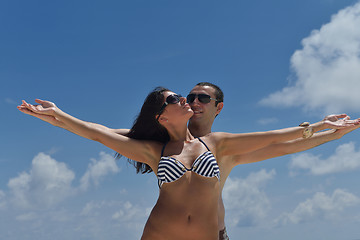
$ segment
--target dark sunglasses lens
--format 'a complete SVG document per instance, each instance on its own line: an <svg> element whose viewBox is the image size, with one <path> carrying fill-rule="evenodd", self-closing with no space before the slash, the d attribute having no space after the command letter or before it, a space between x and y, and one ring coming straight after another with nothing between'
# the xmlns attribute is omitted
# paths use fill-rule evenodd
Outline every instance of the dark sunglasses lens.
<svg viewBox="0 0 360 240"><path fill-rule="evenodd" d="M199 93L198 98L201 103L209 103L211 99L212 98L208 95L204 94L200 94Z"/></svg>
<svg viewBox="0 0 360 240"><path fill-rule="evenodd" d="M169 95L166 100L167 103L171 104L175 104L179 102L180 101L180 97L182 96L176 95Z"/></svg>
<svg viewBox="0 0 360 240"><path fill-rule="evenodd" d="M196 95L194 94L189 94L187 97L187 101L188 103L192 103L195 99Z"/></svg>
<svg viewBox="0 0 360 240"><path fill-rule="evenodd" d="M211 100L211 96L210 96L206 94L189 94L187 97L187 102L190 103L194 102L194 101L197 97L198 99L201 103L209 103Z"/></svg>

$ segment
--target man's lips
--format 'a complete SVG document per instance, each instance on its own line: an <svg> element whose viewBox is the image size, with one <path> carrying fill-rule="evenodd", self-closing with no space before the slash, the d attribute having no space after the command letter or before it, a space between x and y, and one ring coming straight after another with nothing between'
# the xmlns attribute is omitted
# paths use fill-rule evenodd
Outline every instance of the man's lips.
<svg viewBox="0 0 360 240"><path fill-rule="evenodd" d="M195 115L196 114L201 114L203 112L200 110L196 109L192 109Z"/></svg>

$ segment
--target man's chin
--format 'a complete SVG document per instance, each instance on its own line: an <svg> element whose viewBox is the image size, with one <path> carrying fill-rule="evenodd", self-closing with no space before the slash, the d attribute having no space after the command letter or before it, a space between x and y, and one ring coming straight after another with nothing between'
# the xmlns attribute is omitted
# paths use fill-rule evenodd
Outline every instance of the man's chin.
<svg viewBox="0 0 360 240"><path fill-rule="evenodd" d="M203 115L198 113L196 114L194 113L192 117L191 116L190 121L194 122L199 121L201 120L202 116Z"/></svg>

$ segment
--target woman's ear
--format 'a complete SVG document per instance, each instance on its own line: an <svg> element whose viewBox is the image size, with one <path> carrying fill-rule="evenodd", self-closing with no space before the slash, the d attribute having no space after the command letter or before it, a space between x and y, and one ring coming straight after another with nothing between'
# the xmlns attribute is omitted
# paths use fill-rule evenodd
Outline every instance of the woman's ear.
<svg viewBox="0 0 360 240"><path fill-rule="evenodd" d="M161 124L166 123L164 122L168 122L168 119L165 117L161 115L159 118L159 115L154 116L156 117L157 121Z"/></svg>

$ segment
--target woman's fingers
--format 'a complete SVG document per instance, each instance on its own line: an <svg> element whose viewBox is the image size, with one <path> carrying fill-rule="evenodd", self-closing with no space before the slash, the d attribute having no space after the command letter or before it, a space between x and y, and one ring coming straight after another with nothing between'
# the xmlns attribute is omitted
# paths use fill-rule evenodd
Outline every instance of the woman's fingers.
<svg viewBox="0 0 360 240"><path fill-rule="evenodd" d="M343 118L349 116L347 114L343 113L344 114L341 114L335 115L339 118Z"/></svg>
<svg viewBox="0 0 360 240"><path fill-rule="evenodd" d="M22 110L28 109L26 110L34 112L39 112L40 110L41 109L37 106L42 106L40 105L33 105L28 103L24 100L22 100L22 104L18 107L19 110L23 109Z"/></svg>
<svg viewBox="0 0 360 240"><path fill-rule="evenodd" d="M23 106L18 106L18 108L17 106L18 110L26 114L34 116L35 113L27 108Z"/></svg>

